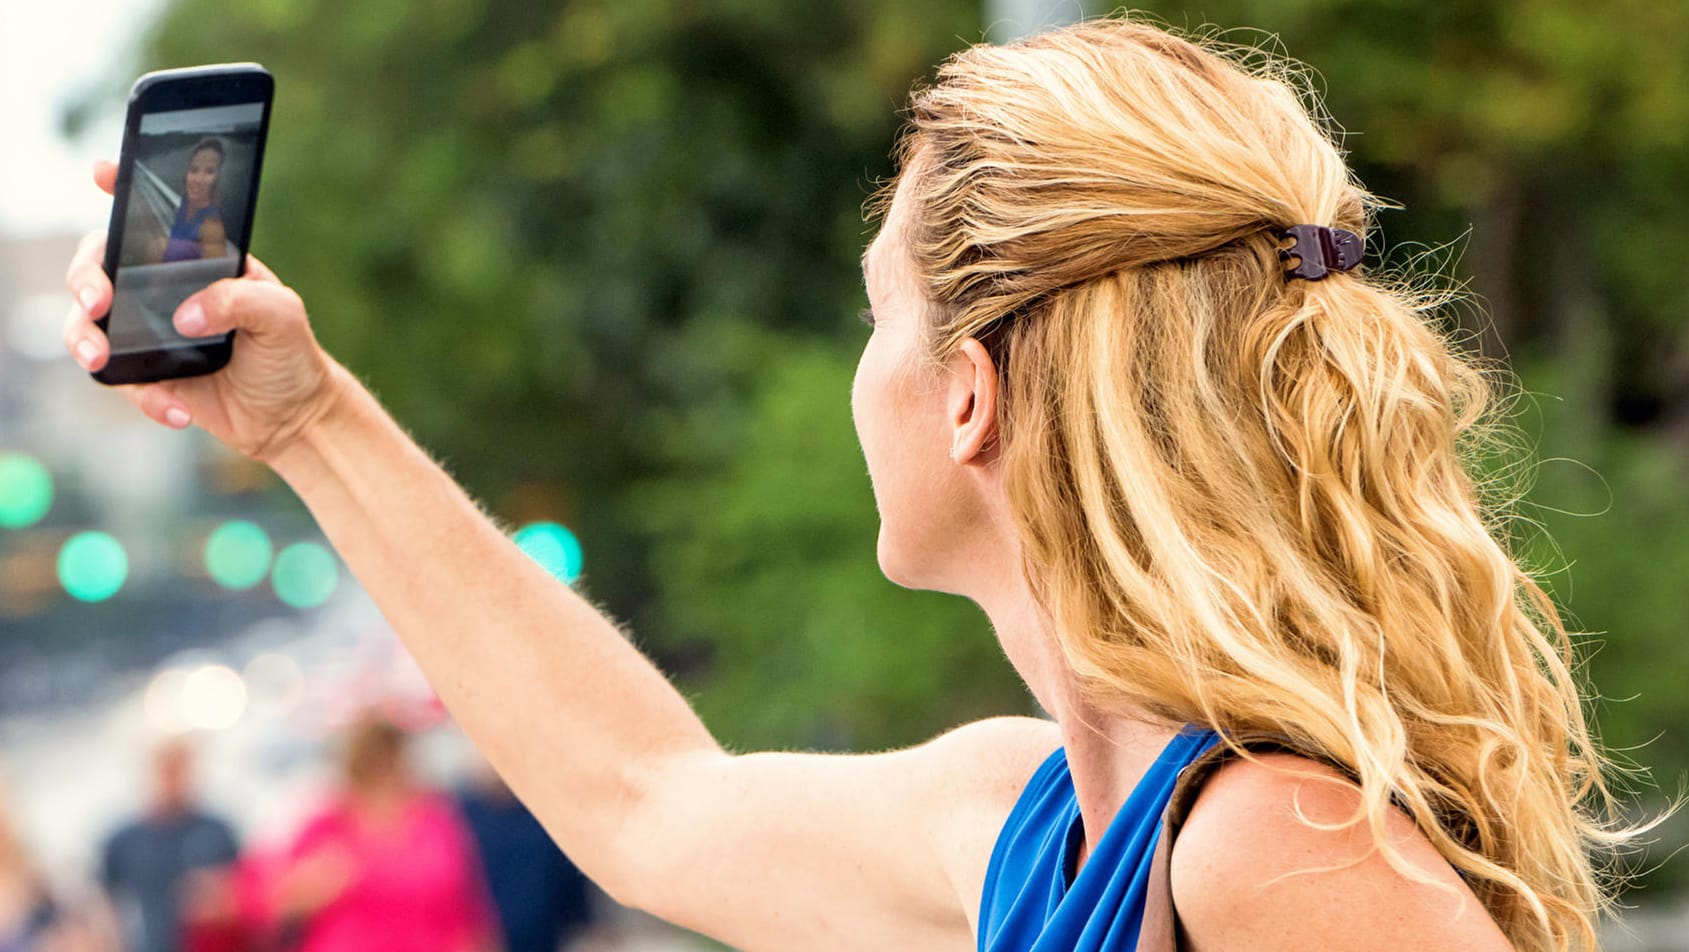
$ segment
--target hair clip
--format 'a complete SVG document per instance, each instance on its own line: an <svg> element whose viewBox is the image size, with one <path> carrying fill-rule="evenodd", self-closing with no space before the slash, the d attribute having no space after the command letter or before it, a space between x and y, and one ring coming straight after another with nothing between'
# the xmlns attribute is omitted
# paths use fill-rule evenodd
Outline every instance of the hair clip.
<svg viewBox="0 0 1689 952"><path fill-rule="evenodd" d="M1355 233L1342 229L1316 225L1296 225L1279 232L1281 237L1294 239L1295 243L1291 248L1278 251L1281 261L1287 262L1293 257L1298 259L1296 267L1286 269L1287 279L1292 277L1313 280L1323 279L1332 271L1349 271L1360 263L1365 251L1361 238Z"/></svg>

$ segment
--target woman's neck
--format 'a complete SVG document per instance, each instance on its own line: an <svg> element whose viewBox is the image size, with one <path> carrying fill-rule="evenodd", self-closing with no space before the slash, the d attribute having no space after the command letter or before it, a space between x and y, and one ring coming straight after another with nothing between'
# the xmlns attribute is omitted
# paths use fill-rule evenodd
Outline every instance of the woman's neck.
<svg viewBox="0 0 1689 952"><path fill-rule="evenodd" d="M990 619L1006 655L1040 705L1058 723L1086 834L1078 852L1081 862L1108 827L1139 782L1182 725L1169 724L1132 705L1122 704L1102 708L1085 696L1061 646L1056 623L1035 596L1024 567L1019 534L999 485L988 510L995 515L992 532L982 533L985 542L971 555L967 596L974 599Z"/></svg>
<svg viewBox="0 0 1689 952"><path fill-rule="evenodd" d="M414 788L409 782L400 780L390 780L351 788L348 792L348 799L357 811L372 817L389 818L402 814L413 798Z"/></svg>
<svg viewBox="0 0 1689 952"><path fill-rule="evenodd" d="M1154 762L1180 728L1138 712L1128 714L1103 712L1083 703L1074 705L1066 716L1058 718L1085 833L1076 870L1103 834Z"/></svg>
<svg viewBox="0 0 1689 952"><path fill-rule="evenodd" d="M1104 710L1086 698L1059 645L1054 624L1033 598L1029 587L1017 572L1002 581L997 598L981 600L1008 657L1038 701L1058 723L1086 834L1078 855L1081 862L1108 827L1133 790L1181 725L1166 723L1141 710L1125 706Z"/></svg>

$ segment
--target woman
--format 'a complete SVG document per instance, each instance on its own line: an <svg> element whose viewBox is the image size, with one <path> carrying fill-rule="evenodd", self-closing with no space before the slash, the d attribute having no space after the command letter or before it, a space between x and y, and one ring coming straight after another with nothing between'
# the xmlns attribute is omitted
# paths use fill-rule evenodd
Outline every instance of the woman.
<svg viewBox="0 0 1689 952"><path fill-rule="evenodd" d="M221 172L225 157L225 150L220 140L208 137L195 144L185 173L184 190L177 214L159 257L162 263L220 257L226 253L226 236L219 204Z"/></svg>
<svg viewBox="0 0 1689 952"><path fill-rule="evenodd" d="M276 908L285 930L299 936L299 952L357 952L377 948L399 952L477 952L493 947L494 923L470 836L450 800L417 784L407 763L405 733L385 720L369 719L352 726L344 745L344 789L331 805L304 825L289 851L290 865L277 884Z"/></svg>
<svg viewBox="0 0 1689 952"><path fill-rule="evenodd" d="M864 265L873 326L853 389L853 411L881 515L879 565L898 584L960 593L984 607L1011 662L1056 721L1004 717L966 725L915 749L857 757L723 751L667 682L592 606L533 566L313 340L300 299L263 268L190 299L174 318L183 334L243 333L232 364L223 374L129 391L145 414L176 428L196 423L279 472L302 497L405 639L460 722L573 858L615 897L744 949L1132 950L1141 938L1198 949L1557 949L1589 946L1603 897L1585 847L1609 834L1578 805L1601 781L1554 608L1491 536L1457 453L1485 412L1486 384L1391 286L1353 269L1371 205L1289 78L1135 22L1106 20L956 56L913 101L899 173ZM88 321L110 300L93 239L68 275L85 308L67 323L67 347L98 368L105 345ZM1182 794L1165 837L1160 819L1187 764L1255 744Z"/></svg>

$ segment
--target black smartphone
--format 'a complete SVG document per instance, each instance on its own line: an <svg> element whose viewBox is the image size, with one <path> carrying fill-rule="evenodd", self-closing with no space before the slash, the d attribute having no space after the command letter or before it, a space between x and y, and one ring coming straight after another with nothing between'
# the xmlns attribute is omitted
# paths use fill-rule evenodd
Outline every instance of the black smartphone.
<svg viewBox="0 0 1689 952"><path fill-rule="evenodd" d="M212 373L226 365L232 353L234 333L214 338L188 338L174 332L173 313L188 297L219 279L244 275L274 86L271 74L257 64L228 64L148 73L135 82L130 96L103 265L114 286L113 306L97 323L108 336L112 350L108 364L92 376L104 384L129 384Z"/></svg>

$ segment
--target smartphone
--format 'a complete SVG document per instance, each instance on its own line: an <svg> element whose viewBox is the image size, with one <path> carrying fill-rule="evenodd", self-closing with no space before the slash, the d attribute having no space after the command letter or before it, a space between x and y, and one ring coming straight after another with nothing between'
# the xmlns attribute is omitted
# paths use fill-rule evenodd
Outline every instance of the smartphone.
<svg viewBox="0 0 1689 952"><path fill-rule="evenodd" d="M173 312L189 297L217 280L244 275L274 86L270 73L250 62L151 72L136 81L130 95L103 266L115 289L111 309L97 322L111 342L110 362L93 376L105 385L130 384L213 373L226 365L232 354L234 333L212 338L186 338L173 330Z"/></svg>

